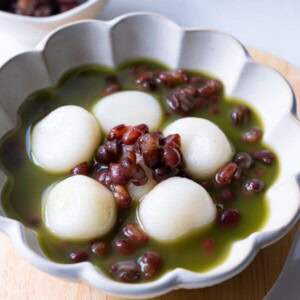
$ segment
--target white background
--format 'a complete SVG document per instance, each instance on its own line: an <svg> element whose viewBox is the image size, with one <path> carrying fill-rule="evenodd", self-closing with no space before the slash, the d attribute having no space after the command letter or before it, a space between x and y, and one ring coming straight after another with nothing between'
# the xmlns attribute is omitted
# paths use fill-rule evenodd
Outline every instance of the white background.
<svg viewBox="0 0 300 300"><path fill-rule="evenodd" d="M124 13L136 11L149 11L159 13L168 16L181 25L187 27L193 27L210 28L222 30L231 33L245 44L271 53L300 66L300 0L111 0L100 16L101 19L110 19Z"/></svg>

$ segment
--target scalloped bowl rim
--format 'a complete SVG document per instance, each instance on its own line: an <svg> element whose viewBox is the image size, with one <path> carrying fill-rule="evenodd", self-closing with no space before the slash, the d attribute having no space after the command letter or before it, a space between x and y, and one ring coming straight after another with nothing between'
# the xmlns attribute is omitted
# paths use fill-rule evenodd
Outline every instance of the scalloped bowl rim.
<svg viewBox="0 0 300 300"><path fill-rule="evenodd" d="M132 284L128 284L122 283L112 280L104 275L89 262L84 262L76 264L62 264L53 262L39 255L27 245L26 236L26 231L30 230L18 221L4 216L0 216L0 230L7 234L12 241L17 251L30 263L39 269L48 273L71 280L81 280L86 282L108 294L121 297L128 297L140 299L158 296L179 288L196 288L207 287L219 283L232 277L244 270L253 259L260 249L276 241L286 234L292 226L296 223L300 216L300 201L292 219L279 229L267 232L255 232L240 242L249 241L248 251L240 263L223 273L210 275L198 273L179 268L173 270L168 272L156 280L148 283ZM49 40L59 32L76 24L91 22L100 23L107 26L111 29L125 19L137 16L152 16L163 20L170 23L183 32L203 31L208 32L217 32L233 40L243 49L246 63L261 65L265 68L272 69L273 72L277 72L287 84L289 88L292 101L290 109L290 117L294 119L298 124L300 131L300 124L296 114L296 99L293 91L287 80L276 70L270 67L254 62L252 58L242 43L230 35L221 31L200 29L189 29L181 27L169 19L163 16L151 13L132 13L126 14L109 21L80 21L65 25L54 31L44 38L34 50L17 55L8 61L0 68L0 72L12 61L20 56L37 51L43 53L47 47ZM300 188L300 175L298 174L296 179L298 188ZM87 3L97 1L98 0L91 0Z"/></svg>

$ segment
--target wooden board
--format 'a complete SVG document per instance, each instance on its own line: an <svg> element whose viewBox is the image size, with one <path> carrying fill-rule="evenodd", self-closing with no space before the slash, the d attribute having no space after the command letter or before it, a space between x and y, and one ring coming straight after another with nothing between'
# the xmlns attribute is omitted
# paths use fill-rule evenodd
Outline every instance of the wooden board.
<svg viewBox="0 0 300 300"><path fill-rule="evenodd" d="M73 283L62 280L41 272L30 265L21 258L16 252L8 238L0 233L0 299L7 300L19 300L23 299L38 300L50 300L54 299L65 300L75 299L94 300L119 300L119 298L104 295L103 293L83 283ZM262 299L271 287L278 276L283 266L296 230L298 224L282 239L276 243L261 251L247 269L235 277L223 283L209 288L193 290L178 290L161 297L154 300L189 300L193 299L218 300L241 300L239 299L247 300ZM270 65L282 72L290 81L293 86L300 100L300 70L275 57L255 50L251 50L252 55L260 62Z"/></svg>

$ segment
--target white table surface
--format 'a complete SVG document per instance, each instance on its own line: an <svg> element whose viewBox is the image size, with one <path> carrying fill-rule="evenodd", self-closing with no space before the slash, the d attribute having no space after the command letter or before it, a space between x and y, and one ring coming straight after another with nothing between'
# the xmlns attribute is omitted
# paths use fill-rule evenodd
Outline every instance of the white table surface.
<svg viewBox="0 0 300 300"><path fill-rule="evenodd" d="M222 30L230 33L240 39L244 44L269 52L294 64L300 67L300 0L110 0L107 6L98 18L107 20L128 12L141 11L148 11L162 14L172 19L181 25L187 27L209 28ZM8 58L27 49L24 46L19 44L10 37L6 35L5 28L0 28L0 65Z"/></svg>

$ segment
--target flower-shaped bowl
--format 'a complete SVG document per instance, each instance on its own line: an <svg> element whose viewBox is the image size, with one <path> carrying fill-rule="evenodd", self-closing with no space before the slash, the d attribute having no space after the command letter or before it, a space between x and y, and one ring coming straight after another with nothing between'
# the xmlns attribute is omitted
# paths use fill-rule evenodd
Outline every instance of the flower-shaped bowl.
<svg viewBox="0 0 300 300"><path fill-rule="evenodd" d="M0 229L10 237L19 253L29 262L41 270L67 279L84 281L106 293L122 297L142 299L157 296L179 288L198 288L210 286L223 281L241 272L252 260L259 250L281 238L297 222L300 212L300 166L298 157L300 152L300 128L296 113L296 104L294 92L284 77L275 70L252 60L247 51L239 41L227 34L211 30L191 30L180 27L168 19L158 15L142 13L135 13L122 16L108 22L96 21L85 21L66 26L56 31L43 40L35 50L18 55L6 63L0 70L0 137L16 127L18 119L18 109L26 97L37 90L55 85L66 71L79 66L93 64L102 64L110 66L116 66L125 60L141 57L148 57L159 60L173 68L181 68L198 69L214 75L223 81L227 95L243 99L259 112L263 120L265 131L265 140L276 152L280 161L281 169L278 179L267 192L270 211L269 217L265 225L260 231L234 243L228 256L224 262L213 269L203 273L197 273L179 268L172 270L156 280L148 283L134 284L119 283L110 279L89 262L68 265L55 263L49 260L42 251L39 245L36 233L17 221L9 218L0 206ZM2 189L7 179L4 172L0 171L0 188Z"/></svg>

